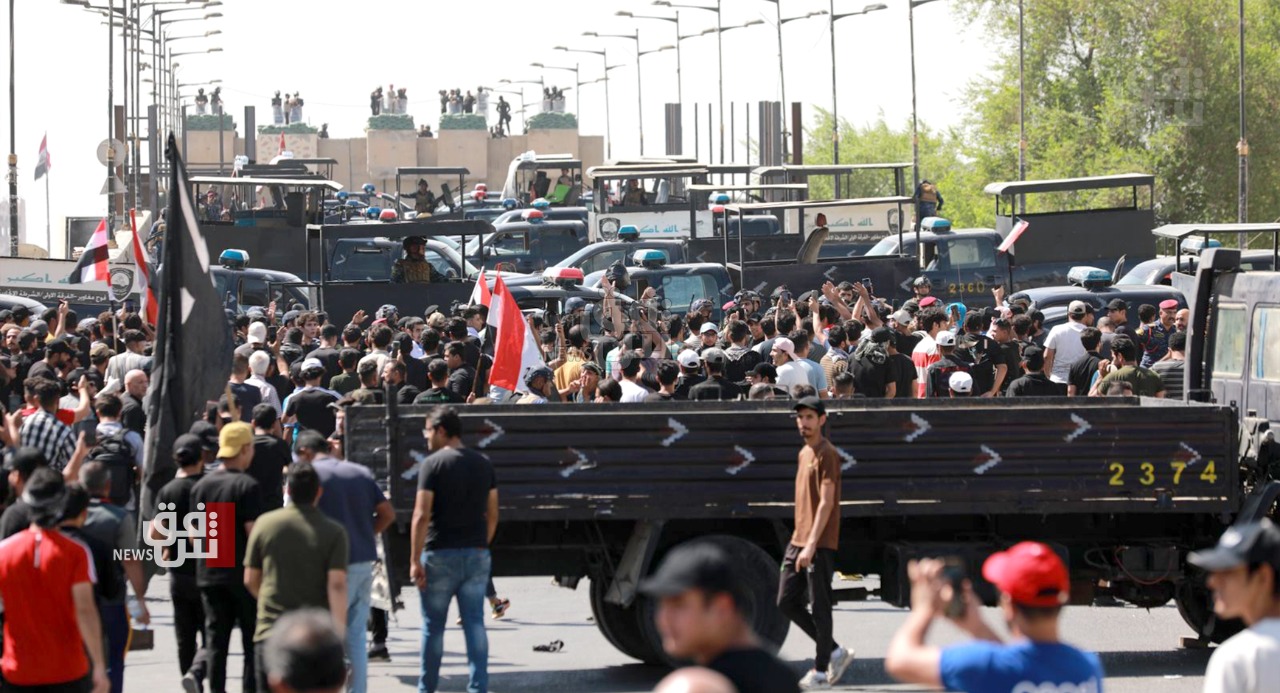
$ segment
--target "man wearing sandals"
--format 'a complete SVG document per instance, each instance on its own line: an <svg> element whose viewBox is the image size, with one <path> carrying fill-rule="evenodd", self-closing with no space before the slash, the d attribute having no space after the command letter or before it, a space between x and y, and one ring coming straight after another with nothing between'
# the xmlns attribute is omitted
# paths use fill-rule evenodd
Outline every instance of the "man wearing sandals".
<svg viewBox="0 0 1280 693"><path fill-rule="evenodd" d="M486 587L491 575L491 560L488 547L496 531L498 519L498 494L493 466L485 455L462 446L461 422L455 408L444 406L435 408L426 419L424 433L431 456L422 464L411 527L411 577L419 589L422 615L422 664L418 693L435 693L439 682L445 624L449 605L456 597L462 621L470 673L468 693L487 693L488 642L483 620L483 609Z"/></svg>

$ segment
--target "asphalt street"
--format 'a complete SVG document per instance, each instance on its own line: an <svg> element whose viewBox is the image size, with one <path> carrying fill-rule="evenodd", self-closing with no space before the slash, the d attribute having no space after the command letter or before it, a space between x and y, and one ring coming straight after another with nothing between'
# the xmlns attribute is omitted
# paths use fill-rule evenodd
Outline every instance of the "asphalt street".
<svg viewBox="0 0 1280 693"><path fill-rule="evenodd" d="M500 594L513 602L507 617L500 621L489 620L491 690L539 693L637 693L651 690L666 672L634 661L613 649L592 623L585 580L576 592L559 588L543 578L509 578L496 581ZM1100 653L1107 676L1106 689L1109 693L1159 691L1173 693L1199 692L1209 651L1180 649L1179 640L1190 633L1172 604L1157 609L1069 607L1064 616L1064 637L1071 643ZM905 611L874 601L837 605L834 629L839 643L855 648L857 659L837 689L863 691L909 691L917 688L895 684L883 671L883 659L890 638L904 618ZM126 669L126 690L156 693L179 690L175 643L165 580L158 577L150 587L148 605L157 628L155 650L130 654ZM416 590L403 591L406 609L400 612L389 637L392 662L370 664L370 692L416 691L420 623ZM442 691L465 691L468 678L461 628L451 625L446 634ZM800 675L811 662L813 643L793 627L780 654ZM963 636L946 623L935 626L931 641L943 645L961 640ZM535 652L533 646L563 640L564 650L554 654ZM987 609L984 616L1003 633L998 609ZM242 661L236 653L228 666L229 674L237 678ZM228 693L240 692L238 678L229 682ZM238 634L233 637L232 652L238 652Z"/></svg>

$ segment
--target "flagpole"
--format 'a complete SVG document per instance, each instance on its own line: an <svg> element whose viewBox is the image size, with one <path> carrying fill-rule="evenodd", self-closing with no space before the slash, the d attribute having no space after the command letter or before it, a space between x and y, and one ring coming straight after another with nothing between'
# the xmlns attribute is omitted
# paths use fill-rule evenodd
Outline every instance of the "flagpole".
<svg viewBox="0 0 1280 693"><path fill-rule="evenodd" d="M15 0L9 0L9 109L11 150L8 158L9 178L10 257L18 257L18 237L19 233L18 210L16 135L16 123L15 68Z"/></svg>
<svg viewBox="0 0 1280 693"><path fill-rule="evenodd" d="M50 174L47 170L44 177L46 182L46 241L45 248L52 254L51 225L50 200L50 187L49 178Z"/></svg>

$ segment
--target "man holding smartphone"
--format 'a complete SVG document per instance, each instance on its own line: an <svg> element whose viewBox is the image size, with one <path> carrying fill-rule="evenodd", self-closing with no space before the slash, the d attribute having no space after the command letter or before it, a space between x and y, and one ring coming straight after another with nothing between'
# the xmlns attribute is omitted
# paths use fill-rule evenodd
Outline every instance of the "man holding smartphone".
<svg viewBox="0 0 1280 693"><path fill-rule="evenodd" d="M799 454L795 490L795 530L786 551L782 565L778 599L779 610L816 642L815 666L798 682L802 689L828 688L839 681L852 661L855 653L838 645L833 639L832 602L832 580L840 527L841 461L837 452L823 434L826 423L825 405L817 396L801 398L794 406L797 428L805 443Z"/></svg>

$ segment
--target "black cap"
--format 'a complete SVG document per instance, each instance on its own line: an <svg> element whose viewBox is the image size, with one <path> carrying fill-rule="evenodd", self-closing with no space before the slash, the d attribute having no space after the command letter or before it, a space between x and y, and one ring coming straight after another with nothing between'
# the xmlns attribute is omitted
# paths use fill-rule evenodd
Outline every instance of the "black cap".
<svg viewBox="0 0 1280 693"><path fill-rule="evenodd" d="M1128 311L1128 304L1123 300L1119 298L1114 298L1107 305L1107 311L1124 310Z"/></svg>
<svg viewBox="0 0 1280 693"><path fill-rule="evenodd" d="M45 456L38 448L27 446L7 451L4 456L3 467L4 471L18 471L21 476L26 478L38 467L47 465L47 460Z"/></svg>
<svg viewBox="0 0 1280 693"><path fill-rule="evenodd" d="M888 342L893 338L894 334L890 328L882 326L875 329L871 334L872 341L876 343L883 344Z"/></svg>
<svg viewBox="0 0 1280 693"><path fill-rule="evenodd" d="M203 449L207 451L215 451L219 448L218 431L216 426L208 421L200 420L192 424L189 433L199 438L201 442Z"/></svg>
<svg viewBox="0 0 1280 693"><path fill-rule="evenodd" d="M1187 558L1191 564L1208 571L1220 571L1227 570L1250 563L1267 563L1280 573L1280 530L1269 520L1265 518L1257 522L1233 526L1223 533L1215 547L1190 553Z"/></svg>
<svg viewBox="0 0 1280 693"><path fill-rule="evenodd" d="M189 466L201 460L204 443L199 436L188 433L176 437L173 447L173 459L181 466Z"/></svg>
<svg viewBox="0 0 1280 693"><path fill-rule="evenodd" d="M74 351L65 337L59 337L48 342L45 347L47 352L53 354L64 353L69 354Z"/></svg>
<svg viewBox="0 0 1280 693"><path fill-rule="evenodd" d="M826 415L825 405L821 399L815 396L808 396L797 401L793 406L793 410L798 412L802 409L808 409L813 411L820 416Z"/></svg>
<svg viewBox="0 0 1280 693"><path fill-rule="evenodd" d="M773 364L766 361L763 361L759 363L752 369L751 374L757 377L767 377L776 382L777 376L776 368Z"/></svg>
<svg viewBox="0 0 1280 693"><path fill-rule="evenodd" d="M706 542L697 542L679 546L668 553L655 573L641 582L639 590L650 597L662 597L675 596L694 589L713 594L726 593L733 595L737 604L745 603L745 596L742 592L741 581L735 577L732 563L727 553L717 545Z"/></svg>

